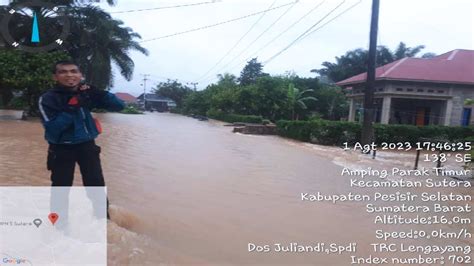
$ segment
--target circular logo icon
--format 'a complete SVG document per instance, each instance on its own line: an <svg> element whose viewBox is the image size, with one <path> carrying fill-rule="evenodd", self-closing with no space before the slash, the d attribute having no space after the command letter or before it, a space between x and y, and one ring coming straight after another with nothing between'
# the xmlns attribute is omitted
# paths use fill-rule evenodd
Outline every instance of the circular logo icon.
<svg viewBox="0 0 474 266"><path fill-rule="evenodd" d="M58 48L63 44L69 33L70 27L69 21L63 9L52 4L39 1L32 1L16 5L8 9L7 13L2 20L0 26L0 31L4 38L7 44L14 48L29 52L46 52Z"/></svg>

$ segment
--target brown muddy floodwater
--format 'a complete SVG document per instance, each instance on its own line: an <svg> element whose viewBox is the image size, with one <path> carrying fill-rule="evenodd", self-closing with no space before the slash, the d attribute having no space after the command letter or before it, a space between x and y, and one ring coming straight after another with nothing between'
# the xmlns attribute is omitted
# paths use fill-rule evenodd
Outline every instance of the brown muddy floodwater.
<svg viewBox="0 0 474 266"><path fill-rule="evenodd" d="M323 202L303 202L299 193L341 194L356 190L349 186L348 177L340 177L343 166L354 168L412 167L412 154L381 154L374 160L355 152L343 152L340 148L320 146L293 141L274 136L252 136L231 133L232 128L215 121L203 122L187 117L168 113L148 113L144 115L96 114L103 123L104 132L96 141L102 148L102 161L111 207L112 222L108 224L108 265L330 265L350 265L350 255L367 256L374 254L369 244L383 242L375 238L375 229L400 229L398 225L374 225L374 214L367 213L364 202L346 202L334 204ZM0 111L0 186L50 186L48 171L45 164L47 145L43 137L43 129L39 121L19 121L20 113L16 111ZM309 245L319 242L346 244L357 241L357 254L327 255L312 253L259 253L247 251L248 243L263 244L294 243ZM472 245L472 239L459 239L405 240L406 243L428 244L441 243ZM474 195L472 188L438 188L430 192L438 191ZM455 230L465 227L473 233L473 225L445 225L436 227ZM373 193L374 190L358 188L357 193ZM77 170L75 184L81 185L79 172ZM395 252L393 256L405 257L409 255Z"/></svg>

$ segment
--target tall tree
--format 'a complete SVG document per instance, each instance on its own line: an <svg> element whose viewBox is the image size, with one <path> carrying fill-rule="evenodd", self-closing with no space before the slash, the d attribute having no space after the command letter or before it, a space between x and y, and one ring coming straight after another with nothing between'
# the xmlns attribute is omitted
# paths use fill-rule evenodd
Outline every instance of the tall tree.
<svg viewBox="0 0 474 266"><path fill-rule="evenodd" d="M310 70L312 72L317 73L324 78L328 78L330 82L337 82L361 73L367 72L367 66L368 50L367 50L361 48L349 51L344 55L337 57L335 63L325 61L322 64L323 68ZM419 45L415 47L407 47L405 43L400 42L394 52L390 51L386 46L377 46L377 55L376 66L381 66L406 57L414 57L424 49L424 45ZM423 56L434 57L434 53L428 53Z"/></svg>
<svg viewBox="0 0 474 266"><path fill-rule="evenodd" d="M134 63L129 54L132 49L148 56L148 51L139 44L136 40L141 38L139 34L135 33L131 28L124 26L122 21L113 19L109 14L95 6L89 5L84 7L72 8L70 15L74 18L71 29L73 33L67 41L72 44L66 48L68 52L83 68L87 81L99 87L104 89L113 85L113 77L112 64L118 66L121 75L127 80L131 80L134 68Z"/></svg>
<svg viewBox="0 0 474 266"><path fill-rule="evenodd" d="M59 6L65 11L71 24L71 30L62 47L55 51L51 51L46 54L62 51L78 63L85 75L87 81L102 89L112 86L113 77L112 64L117 65L121 75L130 81L134 68L134 62L129 56L130 51L134 50L148 55L147 50L139 45L137 40L141 37L130 28L124 26L123 22L112 18L109 14L98 7L91 4L98 1L92 0L50 0L49 3ZM40 29L48 29L41 32L43 40L47 40L50 36L53 28L58 27L58 20L45 10L38 7L31 7L37 14L42 26ZM21 33L29 31L32 13L25 12L15 17L13 23L18 26L14 34L21 36L29 36ZM10 8L18 4L33 2L29 0L12 0L8 6L0 7L0 15ZM10 98L12 87L0 83L0 90L6 99ZM40 91L46 89L33 84L25 86L29 90ZM6 45L0 35L0 48L9 50L13 48ZM29 80L30 73L36 69L32 67L24 79ZM115 4L116 0L106 0L109 5ZM14 65L10 65L10 71L14 71ZM36 97L37 93L26 93ZM35 103L33 98L30 102Z"/></svg>
<svg viewBox="0 0 474 266"><path fill-rule="evenodd" d="M221 86L229 88L233 88L237 86L237 79L235 75L229 73L225 73L223 74L218 74L218 80L217 84Z"/></svg>
<svg viewBox="0 0 474 266"><path fill-rule="evenodd" d="M102 89L104 89L112 86L113 78L112 63L118 66L120 73L125 79L130 80L132 76L134 67L134 62L129 56L130 51L134 50L147 55L148 51L139 44L137 40L142 38L130 28L124 26L123 22L112 18L112 16L97 6L90 3L98 2L93 0L52 0L48 2L58 6L62 6L69 19L71 26L70 33L60 49L65 51L69 54L71 58L79 63L85 75L87 81ZM51 29L57 27L58 21L50 16L52 15L43 9L34 11L39 11L39 18L42 22L42 29ZM24 27L18 27L19 31L17 34L21 34L22 29L29 30L29 23L23 23L26 21L31 21L31 14L26 13L21 16L17 17L16 25L24 25ZM53 31L45 30L42 33L42 39L54 38L56 36L50 36ZM9 6L31 2L28 0L13 0ZM106 1L111 5L115 4L115 0Z"/></svg>
<svg viewBox="0 0 474 266"><path fill-rule="evenodd" d="M246 65L241 72L240 76L238 80L241 83L239 84L244 86L248 85L255 84L257 80L259 77L268 76L268 74L263 72L263 65L257 61L257 58L254 58L249 61L248 61Z"/></svg>
<svg viewBox="0 0 474 266"><path fill-rule="evenodd" d="M166 82L160 82L153 91L158 95L160 96L167 97L173 100L176 104L179 109L180 107L181 109L184 98L193 91L192 89L180 83L176 80L169 80Z"/></svg>
<svg viewBox="0 0 474 266"><path fill-rule="evenodd" d="M415 47L407 47L405 43L401 42L400 42L393 54L395 58L394 59L394 60L398 60L407 57L413 57L417 55L421 50L425 48L425 46L423 45L419 45Z"/></svg>

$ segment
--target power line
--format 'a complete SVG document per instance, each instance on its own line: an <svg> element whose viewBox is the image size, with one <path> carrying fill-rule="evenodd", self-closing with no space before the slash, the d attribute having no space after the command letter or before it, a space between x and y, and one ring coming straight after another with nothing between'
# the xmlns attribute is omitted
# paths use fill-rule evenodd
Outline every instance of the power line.
<svg viewBox="0 0 474 266"><path fill-rule="evenodd" d="M318 4L301 17L296 21L275 37L251 55L244 60L239 62L239 63L234 65L230 68L231 70L252 58L258 53L265 48L275 41L285 33L295 26L297 24L303 20L306 17L315 11L318 7L322 5L326 0L323 0L322 2ZM222 68L218 71L220 71L224 68ZM209 80L208 78L206 81Z"/></svg>
<svg viewBox="0 0 474 266"><path fill-rule="evenodd" d="M251 42L236 56L219 69L218 72L224 69L233 62L237 59L243 54L269 30L296 5L299 2L297 1L292 5L274 21L261 33Z"/></svg>
<svg viewBox="0 0 474 266"><path fill-rule="evenodd" d="M253 16L266 12L274 10L293 4L295 2L290 2L292 3L289 3L272 8L257 12L240 17L221 22L192 29L181 32L179 32L172 34L162 36L146 40L140 41L140 43L152 41L156 40L175 36L187 33L205 29L217 26L236 21L244 19Z"/></svg>
<svg viewBox="0 0 474 266"><path fill-rule="evenodd" d="M302 21L302 20L313 12L326 1L324 0L313 8L294 23L288 27L274 38L268 42L258 50L245 60L245 61L249 61L248 60L259 52L267 47L277 39L297 24ZM242 62L244 62L243 60Z"/></svg>
<svg viewBox="0 0 474 266"><path fill-rule="evenodd" d="M329 23L336 19L353 8L358 5L363 1L361 0L359 0L359 1L343 11L325 23L319 27L315 29L309 33L300 40L302 40L313 33L327 25Z"/></svg>
<svg viewBox="0 0 474 266"><path fill-rule="evenodd" d="M169 81L176 81L182 83L191 83L193 82L177 78L173 78L161 76L156 75L152 74L150 76L154 78L153 81L157 83L165 83ZM161 80L163 81L158 81Z"/></svg>
<svg viewBox="0 0 474 266"><path fill-rule="evenodd" d="M298 41L301 39L309 32L315 27L322 21L337 9L347 0L344 0L333 9L324 16L324 17L314 24L304 32L300 35L288 45L284 48L271 57L262 63L265 64L266 64L270 62L275 58L280 55L285 51L289 49L292 46Z"/></svg>
<svg viewBox="0 0 474 266"><path fill-rule="evenodd" d="M268 12L264 12L253 24L240 38L218 61L218 62L202 75L196 80L200 80L203 78L207 77L208 73L210 72L222 62L224 58L228 56L233 50L248 34L258 23L265 15ZM277 0L274 0L270 6L267 8L272 8L274 4L275 4Z"/></svg>
<svg viewBox="0 0 474 266"><path fill-rule="evenodd" d="M111 12L109 13L114 14L127 13L138 12L154 10L168 9L185 7L194 6L204 5L209 4L213 4L217 2L222 2L222 0L214 0L212 1L204 2L189 4L185 4L170 6L158 7L154 8L138 9L121 11Z"/></svg>

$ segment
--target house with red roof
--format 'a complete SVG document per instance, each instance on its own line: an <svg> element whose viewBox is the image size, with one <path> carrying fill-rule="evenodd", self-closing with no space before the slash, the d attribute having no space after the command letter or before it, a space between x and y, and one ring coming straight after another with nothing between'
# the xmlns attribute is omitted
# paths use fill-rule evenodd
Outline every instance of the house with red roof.
<svg viewBox="0 0 474 266"><path fill-rule="evenodd" d="M132 95L128 93L116 92L118 93L115 93L116 96L127 104L137 104L137 98Z"/></svg>
<svg viewBox="0 0 474 266"><path fill-rule="evenodd" d="M376 75L374 101L376 108L376 122L384 124L396 124L429 125L465 126L474 124L474 117L472 113L474 106L465 104L465 99L474 99L474 50L457 49L429 59L419 58L404 58L376 68ZM335 83L347 89L350 103L349 121L356 121L363 105L364 91L367 74L363 73Z"/></svg>

